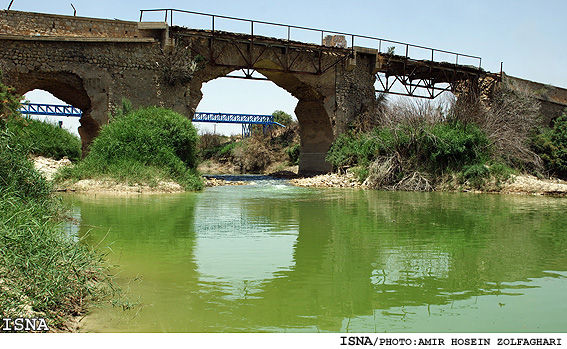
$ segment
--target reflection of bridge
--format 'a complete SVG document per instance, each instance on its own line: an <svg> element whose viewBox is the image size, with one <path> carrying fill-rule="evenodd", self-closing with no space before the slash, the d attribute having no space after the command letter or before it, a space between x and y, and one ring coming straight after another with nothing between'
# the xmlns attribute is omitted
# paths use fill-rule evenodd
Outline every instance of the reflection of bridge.
<svg viewBox="0 0 567 349"><path fill-rule="evenodd" d="M198 122L242 124L242 133L243 137L247 137L251 135L252 125L262 125L264 132L275 125L285 127L285 126L274 121L272 115L240 114L224 113L195 112L192 121ZM56 105L48 104L24 103L20 109L20 114L31 115L61 116L72 117L82 117L82 111L70 105Z"/></svg>

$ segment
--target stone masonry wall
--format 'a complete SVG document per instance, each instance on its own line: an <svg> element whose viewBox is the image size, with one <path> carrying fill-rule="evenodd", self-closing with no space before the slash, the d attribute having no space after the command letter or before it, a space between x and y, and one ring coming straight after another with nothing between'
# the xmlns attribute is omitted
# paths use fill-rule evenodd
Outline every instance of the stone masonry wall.
<svg viewBox="0 0 567 349"><path fill-rule="evenodd" d="M336 80L336 107L334 121L335 136L339 135L347 130L349 124L368 115L373 118L375 111L376 92L374 86L375 76L372 72L376 58L375 55L357 53L356 64L348 69L346 65L341 65L337 67Z"/></svg>
<svg viewBox="0 0 567 349"><path fill-rule="evenodd" d="M14 11L3 11L0 15L0 34L13 35L20 35L67 36L92 37L115 37L128 38L141 37L142 35L138 29L137 22L131 22L116 20L112 20L89 18L73 16L74 17L48 14Z"/></svg>

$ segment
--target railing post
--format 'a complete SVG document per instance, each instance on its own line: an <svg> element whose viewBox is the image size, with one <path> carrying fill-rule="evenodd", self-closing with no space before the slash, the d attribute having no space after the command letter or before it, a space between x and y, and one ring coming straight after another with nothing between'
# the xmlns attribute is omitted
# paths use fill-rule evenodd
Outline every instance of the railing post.
<svg viewBox="0 0 567 349"><path fill-rule="evenodd" d="M142 19L144 10L140 10L140 22L142 22Z"/></svg>
<svg viewBox="0 0 567 349"><path fill-rule="evenodd" d="M215 17L214 15L210 16L212 17L212 31L214 34L215 28Z"/></svg>

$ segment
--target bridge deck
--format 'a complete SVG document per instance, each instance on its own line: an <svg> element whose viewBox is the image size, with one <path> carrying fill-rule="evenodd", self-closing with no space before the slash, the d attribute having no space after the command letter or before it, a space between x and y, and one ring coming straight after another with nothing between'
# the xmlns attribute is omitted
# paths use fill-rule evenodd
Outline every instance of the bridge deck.
<svg viewBox="0 0 567 349"><path fill-rule="evenodd" d="M369 54L376 56L376 64L373 71L377 79L376 91L401 94L419 97L434 98L443 92L449 90L458 82L490 76L500 80L500 75L487 72L481 68L482 59L480 57L373 37L304 27L207 14L197 12L171 9L155 9L151 10L141 10L140 23L145 12L164 12L166 22L171 21L170 36L179 39L194 37L208 40L207 48L195 52L213 64L243 70L246 78L252 78L250 71L271 71L301 74L323 74L341 62L347 61L347 66L355 66L357 55ZM210 17L211 27L203 29L194 29L174 26L173 19L174 13L188 15ZM215 26L219 19L249 24L250 31L246 33L237 33L217 30ZM256 35L254 30L261 26L269 26L286 29L287 37L279 38ZM320 44L315 44L292 40L292 30L320 35L321 39ZM239 63L223 61L222 54L228 44L239 50L243 59ZM279 67L258 66L258 62L267 55L275 57ZM311 60L311 66L294 64L301 52ZM423 54L429 55L430 59L417 59L411 57L410 50L414 51L419 50ZM387 45L394 45L406 51L401 55L393 54ZM372 43L373 47L355 47L356 42ZM395 84L403 86L401 93L394 91ZM464 61L474 63L474 65L459 63Z"/></svg>

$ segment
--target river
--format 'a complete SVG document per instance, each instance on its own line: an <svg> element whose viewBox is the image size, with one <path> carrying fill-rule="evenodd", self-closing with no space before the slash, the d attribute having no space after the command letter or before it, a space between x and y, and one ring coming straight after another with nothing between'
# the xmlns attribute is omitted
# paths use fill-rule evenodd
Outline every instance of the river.
<svg viewBox="0 0 567 349"><path fill-rule="evenodd" d="M425 193L294 187L283 181L255 179L252 185L207 188L201 192L176 194L115 196L95 195L63 195L77 223L67 226L69 232L87 244L107 252L107 259L115 265L116 281L128 294L131 309L108 306L96 309L83 320L83 332L462 332L566 332L567 321L567 198L459 193Z"/></svg>

